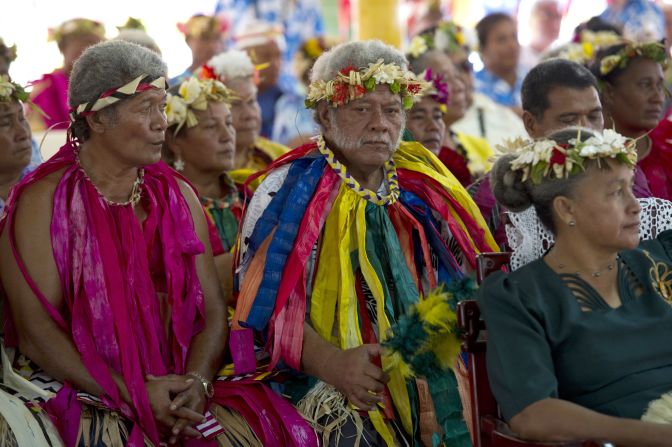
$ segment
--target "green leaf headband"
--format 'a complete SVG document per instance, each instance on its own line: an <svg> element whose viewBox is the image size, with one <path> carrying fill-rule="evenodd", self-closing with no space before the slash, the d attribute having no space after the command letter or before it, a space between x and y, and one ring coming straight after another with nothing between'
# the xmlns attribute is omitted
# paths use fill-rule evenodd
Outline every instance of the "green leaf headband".
<svg viewBox="0 0 672 447"><path fill-rule="evenodd" d="M0 75L0 102L9 102L15 100L25 103L29 101L29 95L22 86L18 84L11 81L8 75Z"/></svg>
<svg viewBox="0 0 672 447"><path fill-rule="evenodd" d="M177 135L181 128L186 124L188 129L197 125L198 121L193 111L198 110L202 111L207 109L208 102L224 102L229 105L234 97L233 92L217 79L200 79L196 77L190 77L181 84L177 95L168 93L167 97L166 112L169 127L175 126L174 135Z"/></svg>
<svg viewBox="0 0 672 447"><path fill-rule="evenodd" d="M600 61L600 75L605 76L617 69L625 69L631 60L638 57L645 57L663 65L665 69L667 61L667 55L664 45L658 42L640 43L629 43L622 49L618 53L604 57Z"/></svg>
<svg viewBox="0 0 672 447"><path fill-rule="evenodd" d="M338 72L335 79L326 81L320 80L312 82L309 87L309 92L304 105L308 108L315 108L320 101L325 100L335 107L346 104L351 101L362 97L365 93L374 91L377 85L387 84L392 93L401 95L403 107L407 109L411 108L415 98L421 97L424 91L431 87L428 82L416 78L412 72L402 69L398 64L385 64L383 59L379 59L376 63L370 63L368 67L359 69L352 66L345 67Z"/></svg>
<svg viewBox="0 0 672 447"><path fill-rule="evenodd" d="M499 145L500 152L507 153L513 152L516 156L511 162L511 170L523 172L523 181L530 179L535 184L541 183L544 178L551 178L562 179L585 171L585 160L615 159L633 168L637 161L636 140L625 137L613 130L607 128L602 134L598 133L583 141L579 130L575 139L571 139L568 144L560 144L550 139L544 139L533 141L518 139L503 147Z"/></svg>

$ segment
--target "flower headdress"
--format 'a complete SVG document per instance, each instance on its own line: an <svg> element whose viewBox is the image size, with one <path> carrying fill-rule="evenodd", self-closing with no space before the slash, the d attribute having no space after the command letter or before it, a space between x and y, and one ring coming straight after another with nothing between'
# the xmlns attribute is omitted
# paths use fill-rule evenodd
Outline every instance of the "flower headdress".
<svg viewBox="0 0 672 447"><path fill-rule="evenodd" d="M326 39L323 37L314 37L306 40L299 48L294 58L294 70L300 80L310 69L318 58L336 44L335 40Z"/></svg>
<svg viewBox="0 0 672 447"><path fill-rule="evenodd" d="M174 134L176 135L185 124L189 128L196 126L199 123L193 110L206 110L209 102L226 102L228 105L233 97L232 91L218 80L210 78L202 79L195 77L191 77L180 84L178 94L167 93L166 114L169 127L175 126Z"/></svg>
<svg viewBox="0 0 672 447"><path fill-rule="evenodd" d="M29 95L22 86L18 84L11 81L8 75L0 75L0 103L4 103L16 100L24 103L28 101Z"/></svg>
<svg viewBox="0 0 672 447"><path fill-rule="evenodd" d="M48 40L57 42L60 45L64 38L71 35L82 34L92 34L103 40L105 37L105 30L104 25L100 22L83 18L74 18L63 23L58 27L53 29L49 28L49 33Z"/></svg>
<svg viewBox="0 0 672 447"><path fill-rule="evenodd" d="M226 83L234 79L239 78L252 77L255 85L259 84L259 72L268 66L269 64L254 65L250 57L245 51L234 49L230 49L211 58L206 64L201 67L201 72L200 77L207 79L217 79L222 82Z"/></svg>
<svg viewBox="0 0 672 447"><path fill-rule="evenodd" d="M438 74L434 74L431 68L427 68L419 77L432 84L431 88L426 90L425 95L429 95L434 100L439 103L442 112L446 114L447 107L450 103L450 89L448 84L442 75Z"/></svg>
<svg viewBox="0 0 672 447"><path fill-rule="evenodd" d="M644 57L652 60L665 66L667 63L667 55L664 44L658 42L650 42L646 43L627 43L618 53L606 56L599 61L599 65L600 75L605 76L617 69L625 69L631 60L638 57Z"/></svg>
<svg viewBox="0 0 672 447"><path fill-rule="evenodd" d="M433 32L426 32L415 36L411 41L407 50L408 55L412 58L418 58L427 51L433 49L437 49L451 54L460 51L467 53L469 50L466 37L463 28L451 21L442 21Z"/></svg>
<svg viewBox="0 0 672 447"><path fill-rule="evenodd" d="M16 59L17 55L17 48L15 44L11 46L7 46L2 38L0 38L0 56L5 58L8 62L12 62Z"/></svg>
<svg viewBox="0 0 672 447"><path fill-rule="evenodd" d="M362 97L365 93L373 91L380 84L387 84L392 93L401 95L403 107L407 109L413 106L414 99L422 95L430 86L428 82L421 79L417 79L414 74L393 63L385 64L383 59L379 59L376 63L370 63L367 67L358 69L352 66L345 67L338 72L335 79L326 81L320 80L312 82L309 87L309 92L305 104L307 108L315 108L319 101L325 100L335 107L346 104L351 101Z"/></svg>
<svg viewBox="0 0 672 447"><path fill-rule="evenodd" d="M606 129L602 134L597 133L589 138L582 141L579 129L576 138L569 140L568 144L560 144L550 139L544 139L533 141L519 139L509 143L506 147L498 146L501 152L513 152L516 156L511 162L511 170L523 172L523 181L530 179L533 183L538 184L545 178L563 179L585 170L585 160L615 159L629 166L634 167L637 161L636 140L625 137L610 129Z"/></svg>
<svg viewBox="0 0 672 447"><path fill-rule="evenodd" d="M145 26L141 19L132 17L129 16L129 17L125 23L125 24L121 26L116 26L119 31L131 29L136 30L140 30L144 32L146 32L147 31Z"/></svg>
<svg viewBox="0 0 672 447"><path fill-rule="evenodd" d="M164 77L160 77L150 82L145 82L149 75L142 74L128 83L120 87L110 89L104 92L94 101L84 103L70 109L70 116L71 122L74 122L77 118L90 115L120 101L131 97L148 90L157 89L166 89L166 81Z"/></svg>
<svg viewBox="0 0 672 447"><path fill-rule="evenodd" d="M606 31L593 32L588 30L583 30L576 38L576 40L561 46L556 49L549 52L544 59L559 58L569 60L586 66L591 63L596 52L602 48L618 44L623 42L623 38L614 32Z"/></svg>
<svg viewBox="0 0 672 447"><path fill-rule="evenodd" d="M229 27L229 23L225 18L218 16L205 15L201 14L193 15L186 23L178 23L177 26L178 30L186 36L184 37L200 37L217 36L225 33Z"/></svg>

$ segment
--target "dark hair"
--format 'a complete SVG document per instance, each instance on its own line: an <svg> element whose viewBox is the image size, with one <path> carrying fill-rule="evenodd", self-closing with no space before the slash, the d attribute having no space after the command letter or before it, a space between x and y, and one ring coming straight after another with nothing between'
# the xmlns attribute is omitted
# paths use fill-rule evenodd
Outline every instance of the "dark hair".
<svg viewBox="0 0 672 447"><path fill-rule="evenodd" d="M524 78L521 91L522 105L523 110L527 111L537 118L541 118L550 105L548 98L550 91L557 87L565 87L580 90L592 87L599 91L598 83L595 77L587 68L578 63L564 59L557 58L544 61L535 66Z"/></svg>
<svg viewBox="0 0 672 447"><path fill-rule="evenodd" d="M477 35L480 49L485 48L489 35L492 30L495 26L501 22L506 21L514 22L514 19L509 15L505 13L497 12L499 13L492 13L486 16L479 21L476 26Z"/></svg>
<svg viewBox="0 0 672 447"><path fill-rule="evenodd" d="M586 171L564 178L543 179L541 183L537 184L532 183L530 179L522 180L523 171L511 171L510 163L518 156L514 154L506 154L496 161L491 172L491 186L493 194L498 202L510 211L519 212L533 206L541 223L549 229L554 235L556 229L553 219L552 204L554 199L559 196L571 197L575 190L576 186L586 175ZM577 138L580 129L574 126L552 133L549 138L560 144L568 144L571 139ZM582 142L594 135L593 131L580 127ZM605 163L599 164L591 161L586 163L583 167L598 166L603 169L609 169L609 165Z"/></svg>
<svg viewBox="0 0 672 447"><path fill-rule="evenodd" d="M619 36L622 36L622 31L621 27L613 23L608 22L604 20L598 16L594 16L586 22L580 24L575 28L574 33L574 41L579 43L580 39L580 35L583 31L600 32L611 32Z"/></svg>
<svg viewBox="0 0 672 447"><path fill-rule="evenodd" d="M600 68L602 59L608 56L617 54L627 46L627 43L621 43L602 48L597 51L590 68L595 77L601 81L612 84L627 70L629 63L623 67L619 66L615 67L612 71L605 75L602 75Z"/></svg>

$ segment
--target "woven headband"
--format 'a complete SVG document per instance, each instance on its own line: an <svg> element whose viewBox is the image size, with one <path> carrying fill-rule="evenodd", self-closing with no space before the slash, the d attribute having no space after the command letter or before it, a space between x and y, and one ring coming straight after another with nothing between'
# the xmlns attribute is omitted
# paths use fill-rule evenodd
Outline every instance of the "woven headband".
<svg viewBox="0 0 672 447"><path fill-rule="evenodd" d="M70 113L70 118L73 123L77 117L90 115L121 100L129 98L139 93L153 89L166 89L167 85L164 77L160 77L149 83L141 82L149 76L144 74L139 76L132 81L121 87L115 89L111 89L101 94L99 98L94 102L81 104L75 108L71 108Z"/></svg>

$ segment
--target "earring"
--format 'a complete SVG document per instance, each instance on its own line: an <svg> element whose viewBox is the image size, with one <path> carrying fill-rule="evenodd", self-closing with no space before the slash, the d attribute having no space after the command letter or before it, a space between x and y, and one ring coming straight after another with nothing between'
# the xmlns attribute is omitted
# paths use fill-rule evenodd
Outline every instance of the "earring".
<svg viewBox="0 0 672 447"><path fill-rule="evenodd" d="M569 221L568 225L571 227L575 227L576 225L576 221L572 220L570 221Z"/></svg>
<svg viewBox="0 0 672 447"><path fill-rule="evenodd" d="M185 164L183 160L178 155L178 157L174 162L173 164L176 171L183 171L185 167Z"/></svg>

